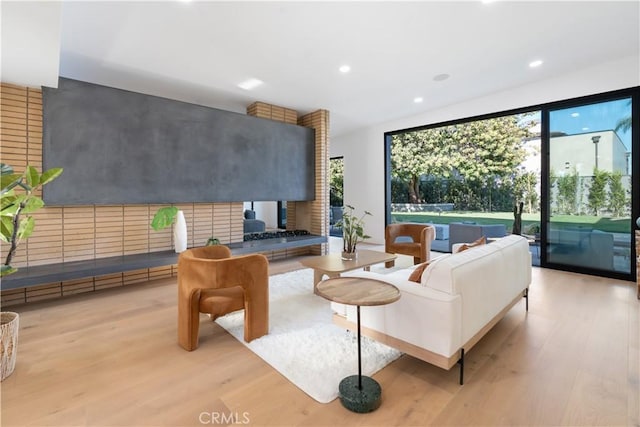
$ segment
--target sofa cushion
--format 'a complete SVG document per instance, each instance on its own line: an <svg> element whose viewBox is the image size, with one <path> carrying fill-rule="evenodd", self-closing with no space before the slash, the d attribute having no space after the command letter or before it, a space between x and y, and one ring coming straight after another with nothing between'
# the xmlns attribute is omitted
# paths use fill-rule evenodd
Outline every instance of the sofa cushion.
<svg viewBox="0 0 640 427"><path fill-rule="evenodd" d="M458 253L474 247L480 246L486 244L486 240L484 236L481 236L481 237L477 239L471 243L463 243L458 249L456 253Z"/></svg>
<svg viewBox="0 0 640 427"><path fill-rule="evenodd" d="M421 278L424 271L428 266L430 262L431 261L429 261L418 264L416 267L411 273L409 276L408 280L414 282L419 283L421 282Z"/></svg>
<svg viewBox="0 0 640 427"><path fill-rule="evenodd" d="M420 284L423 286L427 286L431 274L436 267L445 260L452 256L452 254L445 254L434 259L430 260L429 265L425 269L421 276Z"/></svg>

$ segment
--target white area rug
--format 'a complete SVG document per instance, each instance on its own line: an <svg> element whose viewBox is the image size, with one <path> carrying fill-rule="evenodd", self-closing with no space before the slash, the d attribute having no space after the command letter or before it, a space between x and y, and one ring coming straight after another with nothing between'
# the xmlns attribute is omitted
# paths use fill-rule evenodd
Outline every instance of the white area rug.
<svg viewBox="0 0 640 427"><path fill-rule="evenodd" d="M246 344L243 339L243 311L236 312L220 318L215 321L293 383L318 402L327 403L338 397L338 385L343 378L358 373L357 350L357 335L332 324L330 302L319 296L313 294L313 272L310 268L270 277L270 329L269 334ZM362 336L362 374L370 376L401 355L399 351Z"/></svg>

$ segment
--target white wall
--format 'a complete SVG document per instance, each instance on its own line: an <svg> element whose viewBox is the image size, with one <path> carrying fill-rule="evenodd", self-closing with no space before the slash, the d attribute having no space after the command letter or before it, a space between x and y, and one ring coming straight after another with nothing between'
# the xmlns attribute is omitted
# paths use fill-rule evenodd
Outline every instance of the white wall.
<svg viewBox="0 0 640 427"><path fill-rule="evenodd" d="M631 87L640 86L640 57L636 55L531 84L515 88L454 105L412 116L384 123L342 135L332 136L330 151L330 157L344 156L344 203L354 206L358 214L367 209L374 217L367 217L365 231L373 237L368 242L375 243L384 243L385 204L384 195L385 178L384 173L384 133L390 131L503 111Z"/></svg>

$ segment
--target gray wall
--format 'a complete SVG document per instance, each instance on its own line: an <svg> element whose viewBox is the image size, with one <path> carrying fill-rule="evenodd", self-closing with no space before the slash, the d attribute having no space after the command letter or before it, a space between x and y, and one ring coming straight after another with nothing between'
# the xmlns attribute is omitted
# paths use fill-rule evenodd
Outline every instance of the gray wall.
<svg viewBox="0 0 640 427"><path fill-rule="evenodd" d="M44 187L43 194L46 203L50 205L176 203L195 202L263 201L284 200L294 201L315 199L315 143L312 129L167 99L61 78L58 89L43 88L43 168L64 167L64 172L60 178Z"/></svg>

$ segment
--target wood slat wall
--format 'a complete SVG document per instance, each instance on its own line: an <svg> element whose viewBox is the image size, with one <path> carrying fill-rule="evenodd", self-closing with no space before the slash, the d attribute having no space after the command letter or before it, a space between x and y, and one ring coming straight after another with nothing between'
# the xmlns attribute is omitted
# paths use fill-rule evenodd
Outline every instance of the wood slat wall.
<svg viewBox="0 0 640 427"><path fill-rule="evenodd" d="M315 184L316 197L315 201L297 202L287 202L287 229L294 229L299 228L301 224L309 224L308 228L310 233L327 236L329 228L329 187L328 182L329 160L329 112L325 110L318 110L298 118L295 110L260 102L255 102L247 108L247 114L254 116L307 127L315 129L315 171L316 175ZM309 247L285 251L285 257L293 252L300 254L310 253L319 255L328 253L328 244L322 244Z"/></svg>
<svg viewBox="0 0 640 427"><path fill-rule="evenodd" d="M306 210L310 216L310 231L314 234L329 236L329 230L329 130L329 112L326 110L318 110L299 118L298 124L315 129L316 148L315 163L315 189L316 197L314 201L302 202L297 202L306 204ZM328 245L324 244L313 248L313 253L319 255L328 253Z"/></svg>
<svg viewBox="0 0 640 427"><path fill-rule="evenodd" d="M36 221L35 234L19 246L13 262L14 267L22 267L166 250L173 248L171 228L156 232L148 226L159 205L127 205L105 206L92 205L88 206L67 206L45 207L33 215ZM17 172L22 172L30 164L42 171L42 90L1 83L0 88L0 160L14 167ZM50 284L1 292L1 305L6 306L142 282L152 279L176 276L176 266L167 266L136 271ZM184 211L189 235L188 246L201 246L213 235L223 243L243 240L243 202L229 203L194 203L177 205ZM273 114L290 119L292 110L276 110ZM1 243L0 249L5 256L8 245Z"/></svg>

